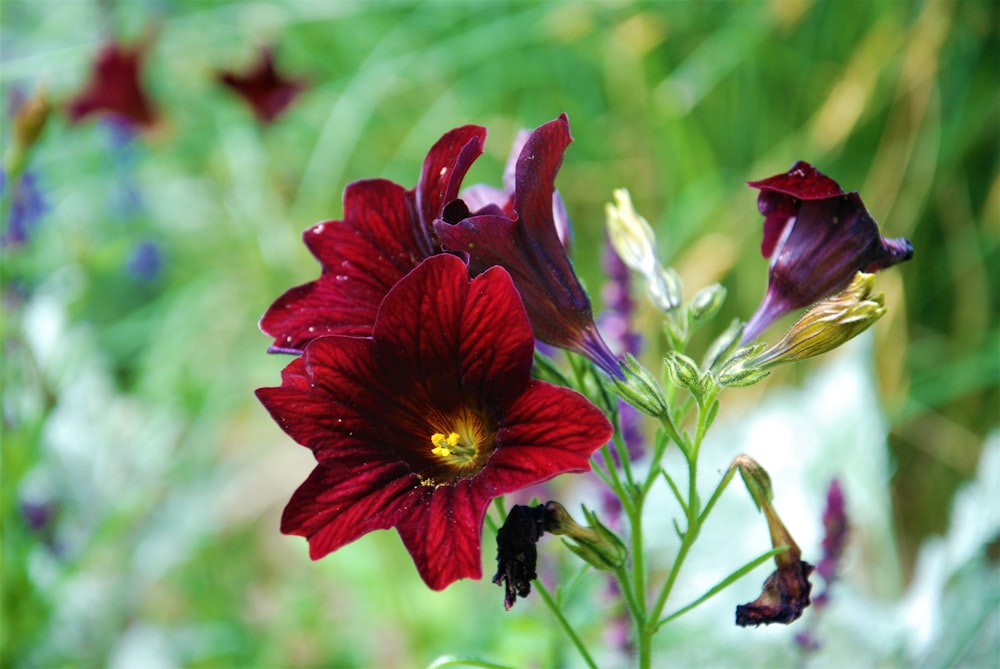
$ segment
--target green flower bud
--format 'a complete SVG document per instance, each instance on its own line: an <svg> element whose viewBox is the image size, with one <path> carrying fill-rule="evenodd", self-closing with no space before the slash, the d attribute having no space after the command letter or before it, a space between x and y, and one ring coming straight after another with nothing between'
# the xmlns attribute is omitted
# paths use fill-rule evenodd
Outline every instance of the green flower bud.
<svg viewBox="0 0 1000 669"><path fill-rule="evenodd" d="M735 364L727 368L720 372L717 378L718 385L728 388L743 387L747 387L755 384L769 376L770 372L759 368L746 368L739 364Z"/></svg>
<svg viewBox="0 0 1000 669"><path fill-rule="evenodd" d="M668 374L675 385L695 391L700 387L699 384L701 373L695 362L687 356L678 352L670 352L665 356L664 361L666 368Z"/></svg>
<svg viewBox="0 0 1000 669"><path fill-rule="evenodd" d="M717 370L737 346L743 330L743 323L738 319L734 319L728 328L714 340L706 352L703 367L707 369Z"/></svg>
<svg viewBox="0 0 1000 669"><path fill-rule="evenodd" d="M622 567L625 563L628 554L625 545L618 536L599 521L595 515L584 507L584 513L590 527L581 527L558 502L548 501L545 506L544 530L553 534L564 535L570 540L564 542L570 550L597 569L612 570Z"/></svg>
<svg viewBox="0 0 1000 669"><path fill-rule="evenodd" d="M24 102L16 112L13 122L13 138L20 151L27 151L36 143L44 128L51 111L51 107L46 90L40 87Z"/></svg>
<svg viewBox="0 0 1000 669"><path fill-rule="evenodd" d="M621 368L625 378L621 380L615 377L610 378L618 395L642 412L654 417L668 416L668 405L660 385L655 377L630 354L626 354L625 358L621 363Z"/></svg>
<svg viewBox="0 0 1000 669"><path fill-rule="evenodd" d="M699 291L692 300L689 306L692 319L696 322L702 322L710 319L718 313L722 306L727 295L727 291L721 284L714 284Z"/></svg>

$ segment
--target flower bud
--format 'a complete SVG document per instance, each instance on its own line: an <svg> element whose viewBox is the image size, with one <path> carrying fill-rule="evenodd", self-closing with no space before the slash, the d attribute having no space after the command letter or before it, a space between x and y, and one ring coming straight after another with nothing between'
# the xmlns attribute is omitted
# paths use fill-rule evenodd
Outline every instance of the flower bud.
<svg viewBox="0 0 1000 669"><path fill-rule="evenodd" d="M749 455L741 454L734 459L732 466L737 469L758 509L770 504L773 497L773 491L770 477L767 471Z"/></svg>
<svg viewBox="0 0 1000 669"><path fill-rule="evenodd" d="M770 372L759 368L747 368L740 365L735 365L730 368L725 370L719 374L717 379L718 385L727 388L749 387L761 381L769 376Z"/></svg>
<svg viewBox="0 0 1000 669"><path fill-rule="evenodd" d="M727 290L721 285L717 283L700 290L694 297L689 306L691 317L696 322L702 322L710 319L718 313L722 306L727 295Z"/></svg>
<svg viewBox="0 0 1000 669"><path fill-rule="evenodd" d="M674 384L680 387L686 388L693 391L699 388L699 381L701 373L695 362L687 356L675 351L671 351L665 356L664 361L667 372Z"/></svg>
<svg viewBox="0 0 1000 669"><path fill-rule="evenodd" d="M671 311L680 305L681 289L679 275L672 269L664 269L659 262L655 234L647 221L635 211L627 189L616 189L613 193L615 204L606 204L606 217L608 233L612 244L622 261L632 269L644 276L647 281L649 297L656 307L664 311Z"/></svg>
<svg viewBox="0 0 1000 669"><path fill-rule="evenodd" d="M755 601L736 607L736 624L740 626L767 624L778 622L788 624L799 618L810 603L811 584L808 579L814 568L808 563L801 560L801 551L771 504L773 493L770 476L755 460L743 454L734 459L732 467L737 468L757 507L765 513L773 548L787 548L774 556L777 569L765 580L761 595Z"/></svg>
<svg viewBox="0 0 1000 669"><path fill-rule="evenodd" d="M764 369L791 362L818 356L840 346L870 327L885 313L884 294L871 295L875 275L859 272L847 289L835 296L817 304L804 314L776 344L753 360L753 365Z"/></svg>
<svg viewBox="0 0 1000 669"><path fill-rule="evenodd" d="M35 91L31 97L24 101L17 111L13 120L13 138L15 143L21 151L27 151L36 143L46 124L51 108L46 90L40 87Z"/></svg>
<svg viewBox="0 0 1000 669"><path fill-rule="evenodd" d="M657 379L630 354L626 354L625 360L621 362L621 368L624 375L624 381L612 376L610 378L618 395L634 407L653 417L659 417L668 415L668 405Z"/></svg>
<svg viewBox="0 0 1000 669"><path fill-rule="evenodd" d="M545 530L553 534L564 535L572 542L564 542L576 555L596 568L607 571L623 567L627 558L627 549L619 537L599 521L595 514L584 508L584 513L590 526L583 527L576 523L562 505L550 500L545 506L545 517L544 524Z"/></svg>
<svg viewBox="0 0 1000 669"><path fill-rule="evenodd" d="M704 359L704 368L714 370L718 369L738 344L743 328L742 322L738 319L734 319L728 328L713 341L706 352Z"/></svg>

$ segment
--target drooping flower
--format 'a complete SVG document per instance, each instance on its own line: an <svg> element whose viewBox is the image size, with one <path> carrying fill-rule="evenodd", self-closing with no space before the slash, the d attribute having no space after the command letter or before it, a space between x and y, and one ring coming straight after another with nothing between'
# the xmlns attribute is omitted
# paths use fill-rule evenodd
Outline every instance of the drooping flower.
<svg viewBox="0 0 1000 669"><path fill-rule="evenodd" d="M152 127L157 119L157 114L143 85L141 71L148 46L147 42L141 41L132 47L116 42L108 42L100 50L94 62L88 83L70 102L67 111L71 122L77 122L93 114L110 116L115 120L129 126L144 128Z"/></svg>
<svg viewBox="0 0 1000 669"><path fill-rule="evenodd" d="M492 580L494 584L502 586L505 592L504 603L505 610L510 610L516 602L517 597L526 598L531 592L531 581L537 578L537 543L544 533L545 505L538 505L531 507L524 505L516 505L511 508L503 525L499 529L497 535L497 571Z"/></svg>
<svg viewBox="0 0 1000 669"><path fill-rule="evenodd" d="M220 83L241 97L261 123L266 124L273 122L284 113L294 100L305 88L308 82L303 78L293 78L285 77L276 70L274 47L261 47L258 53L256 62L244 72L225 71L218 74L217 78Z"/></svg>
<svg viewBox="0 0 1000 669"><path fill-rule="evenodd" d="M843 290L859 271L871 273L909 259L913 256L913 245L905 238L887 239L880 236L878 226L856 192L845 193L838 184L807 163L799 161L787 173L748 183L759 190L758 209L765 217L761 250L764 257L770 259L768 291L744 330L742 342L746 343L756 338L775 320L787 312L807 306Z"/></svg>
<svg viewBox="0 0 1000 669"><path fill-rule="evenodd" d="M595 568L608 571L617 569L624 565L628 555L627 549L619 537L598 520L596 514L584 508L584 513L590 525L585 527L576 522L562 505L553 500L533 507L518 505L512 507L504 524L497 532L497 559L498 569L492 582L505 588L505 609L510 610L518 597L527 597L530 592L530 582L536 578L537 553L536 544L545 532L566 537L565 545L575 554Z"/></svg>
<svg viewBox="0 0 1000 669"><path fill-rule="evenodd" d="M328 336L315 339L283 370L281 387L258 389L257 396L278 423L293 439L312 450L318 463L306 482L296 491L282 515L281 531L308 538L311 558L317 559L373 530L395 527L426 584L440 590L457 579L481 577L481 527L491 498L541 482L560 473L589 470L588 457L611 437L612 429L604 415L578 392L531 379L534 337L519 296L506 270L494 268L470 280L465 262L448 254L426 259L386 294L369 337Z"/></svg>
<svg viewBox="0 0 1000 669"><path fill-rule="evenodd" d="M812 585L808 578L815 568L801 559L801 551L772 506L772 492L770 476L755 460L744 454L736 457L732 466L738 470L748 491L756 504L765 514L773 547L787 549L773 557L777 568L764 582L761 595L753 602L736 606L736 625L743 626L777 623L788 624L798 619L809 605Z"/></svg>
<svg viewBox="0 0 1000 669"><path fill-rule="evenodd" d="M555 178L567 147L572 140L567 118L564 114L534 130L525 142L515 169L515 189L509 213L491 204L473 213L462 200L451 203L435 226L444 249L468 254L470 271L476 275L497 264L508 270L521 294L537 339L545 343L577 352L587 357L612 377L623 378L618 362L601 337L594 322L590 300L576 276L557 232L552 206Z"/></svg>
<svg viewBox="0 0 1000 669"><path fill-rule="evenodd" d="M347 186L343 194L344 220L320 222L303 233L305 244L322 265L319 279L290 289L270 306L260 321L261 330L275 339L271 352L300 353L311 340L329 334L370 336L381 300L396 283L424 259L441 252L431 223L441 215L446 204L457 197L462 180L474 160L481 154L486 132L483 127L468 125L450 131L440 138L426 156L417 186L411 191L385 179L360 180Z"/></svg>

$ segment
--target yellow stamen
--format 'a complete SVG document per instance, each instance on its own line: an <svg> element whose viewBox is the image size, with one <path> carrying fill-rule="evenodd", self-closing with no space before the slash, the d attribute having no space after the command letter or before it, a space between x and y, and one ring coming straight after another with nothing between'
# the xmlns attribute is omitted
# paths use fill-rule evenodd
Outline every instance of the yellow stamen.
<svg viewBox="0 0 1000 669"><path fill-rule="evenodd" d="M434 446L431 452L436 455L447 457L451 455L454 448L458 446L460 439L460 434L453 432L446 436L442 433L436 433L431 436L431 441Z"/></svg>

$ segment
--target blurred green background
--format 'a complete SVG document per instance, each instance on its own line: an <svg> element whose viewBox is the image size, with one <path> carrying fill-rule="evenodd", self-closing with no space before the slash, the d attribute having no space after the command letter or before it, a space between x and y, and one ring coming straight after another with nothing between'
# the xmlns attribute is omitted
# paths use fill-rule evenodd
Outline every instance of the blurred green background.
<svg viewBox="0 0 1000 669"><path fill-rule="evenodd" d="M421 667L443 653L473 654L515 666L574 666L578 662L543 609L530 598L505 614L500 591L486 582L461 582L438 594L424 588L394 533L376 533L315 564L308 560L305 541L277 533L280 510L313 461L273 424L251 394L255 387L277 384L286 357L268 355L256 320L280 293L319 274L299 235L315 221L339 217L342 188L354 179L383 176L412 188L432 141L450 128L470 122L488 126L491 138L465 183L498 183L514 134L568 112L574 136L557 181L575 226L574 264L599 303L604 204L616 187L628 187L689 292L719 280L731 295L718 324L752 314L766 287L766 262L758 255L761 222L748 181L784 171L803 158L863 197L886 236L911 238L916 258L878 277L890 311L856 352L876 393L867 408L886 432L873 435L885 505L851 510L886 517L890 557L859 558L847 569L877 582L874 598L845 603L845 616L862 628L906 603L925 539L964 532L952 500L958 490L978 490L987 505L1000 476L979 466L1000 420L1000 126L998 8L991 0L903 2L456 2L260 2L4 0L0 69L4 105L43 84L57 105L81 89L96 51L108 36L131 43L153 27L144 79L164 121L156 130L124 143L99 120L71 126L57 109L29 162L47 207L24 244L3 247L2 622L0 664L5 667ZM971 564L939 580L940 602L958 587L962 612L985 607L983 616L945 616L928 638L940 640L964 620L954 652L917 647L904 632L861 643L855 660L882 666L977 662L997 655L998 541L992 524L979 533ZM691 632L705 640L698 650L667 634L659 641L674 664L781 666L796 661L790 637L768 629L732 637L730 614ZM274 43L281 72L309 78L309 88L274 125L259 126L242 102L214 82L217 70L244 68L261 45ZM758 387L725 396L721 419L737 424L770 396L808 394L818 362L776 375ZM578 622L588 638L602 639L599 613L583 598ZM639 314L654 365L658 346L656 316L647 308ZM844 473L870 466L864 457L835 463ZM491 576L492 538L484 539L484 573ZM159 261L137 272L136 252ZM10 111L3 116L5 146L10 140ZM828 631L853 640L850 626ZM751 636L760 654L745 654Z"/></svg>

